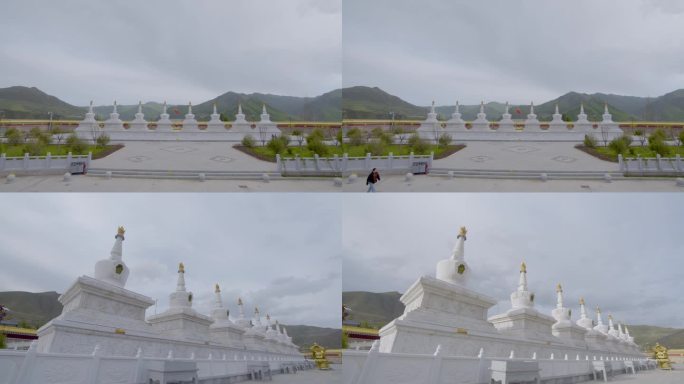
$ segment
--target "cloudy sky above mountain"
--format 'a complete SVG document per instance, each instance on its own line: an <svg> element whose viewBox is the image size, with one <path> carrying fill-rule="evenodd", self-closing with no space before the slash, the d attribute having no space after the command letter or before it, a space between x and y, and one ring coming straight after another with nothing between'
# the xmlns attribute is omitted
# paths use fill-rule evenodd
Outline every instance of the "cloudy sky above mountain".
<svg viewBox="0 0 684 384"><path fill-rule="evenodd" d="M684 280L680 277L684 266L684 244L681 240L681 225L684 214L684 199L681 194L607 194L595 195L573 194L427 194L417 195L395 194L372 200L363 196L345 196L343 223L343 287L344 291L403 292L421 275L434 275L437 262L450 257L460 225L468 227L465 257L472 271L471 288L501 301L489 311L490 316L510 309L509 295L517 288L520 262L527 262L529 288L536 293L537 309L549 314L556 302L555 287L560 282L564 288L566 304L578 315L578 299L584 296L593 317L596 305L626 324L643 324L678 327L684 323Z"/></svg>
<svg viewBox="0 0 684 384"><path fill-rule="evenodd" d="M398 1L393 0L344 0L343 5L343 86L363 85L379 87L417 105L429 105L433 99L439 105L456 103L477 104L482 100L528 104L531 100L540 103L553 99L569 91L592 93L597 92L639 96L659 96L684 86L684 3L677 0L548 1L544 0L481 1L453 0Z"/></svg>
<svg viewBox="0 0 684 384"><path fill-rule="evenodd" d="M33 86L75 105L85 105L93 98L97 105L110 103L115 99L122 103L132 104L138 101L168 101L173 103L202 102L228 91L249 93L256 92L296 96L315 96L341 87L341 0L213 0L183 1L175 0L125 1L121 0L105 1L71 0L63 1L22 0L2 2L2 38L0 42L0 87L18 85Z"/></svg>
<svg viewBox="0 0 684 384"><path fill-rule="evenodd" d="M266 194L262 195L227 194L51 194L47 195L15 194L0 198L0 261L0 291L63 292L81 275L93 276L94 263L109 256L118 225L126 226L126 238L123 244L123 259L131 270L126 288L158 300L157 313L168 308L168 295L176 288L178 262L185 262L186 287L195 294L194 309L207 314L213 305L215 283L220 283L224 303L234 316L238 313L236 299L242 297L247 315L251 315L255 305L284 324L303 324L339 328L341 296L341 214L339 201L327 195ZM153 307L147 310L148 316L156 311Z"/></svg>

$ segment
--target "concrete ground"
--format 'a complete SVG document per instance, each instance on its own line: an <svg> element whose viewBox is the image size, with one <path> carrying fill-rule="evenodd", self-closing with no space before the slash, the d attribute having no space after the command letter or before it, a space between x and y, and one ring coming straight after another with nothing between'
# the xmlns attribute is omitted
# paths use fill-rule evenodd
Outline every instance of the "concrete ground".
<svg viewBox="0 0 684 384"><path fill-rule="evenodd" d="M655 369L657 370L640 371L635 375L627 374L623 374L610 378L609 382L618 383L643 384L679 384L684 383L684 371L680 370L666 371Z"/></svg>
<svg viewBox="0 0 684 384"><path fill-rule="evenodd" d="M127 142L123 148L102 159L94 160L91 164L91 168L114 169L176 170L219 171L223 170L240 171L276 171L275 163L265 162L245 154L232 147L236 143L213 142Z"/></svg>
<svg viewBox="0 0 684 384"><path fill-rule="evenodd" d="M350 184L345 179L342 186L335 186L332 179L325 178L319 179L277 179L267 183L256 180L210 180L203 182L196 180L179 180L116 178L109 180L99 177L75 175L66 183L60 175L48 176L19 176L11 183L6 183L5 179L0 179L0 192L366 192L365 177L359 177L355 182ZM473 178L456 178L425 176L416 176L408 183L403 175L385 175L375 187L379 193L394 192L684 192L684 187L678 187L674 179L619 179L609 183L599 180L550 180L545 182L538 180L483 179Z"/></svg>
<svg viewBox="0 0 684 384"><path fill-rule="evenodd" d="M619 171L617 163L604 161L587 154L575 148L576 143L566 142L485 142L474 141L466 143L467 147L446 158L433 161L433 168L501 170L527 170L552 171Z"/></svg>
<svg viewBox="0 0 684 384"><path fill-rule="evenodd" d="M327 371L322 371L315 369L304 371L300 371L295 374L280 374L273 377L272 383L281 384L293 384L297 383L316 384L342 384L341 365L331 365L332 369Z"/></svg>

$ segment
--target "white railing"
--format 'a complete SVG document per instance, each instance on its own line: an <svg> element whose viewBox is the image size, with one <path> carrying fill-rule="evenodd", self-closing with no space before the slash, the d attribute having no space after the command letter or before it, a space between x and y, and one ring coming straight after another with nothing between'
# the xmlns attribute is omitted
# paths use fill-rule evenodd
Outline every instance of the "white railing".
<svg viewBox="0 0 684 384"><path fill-rule="evenodd" d="M684 173L684 164L679 154L678 154L673 158L664 158L657 154L655 158L643 158L638 156L635 158L623 158L622 155L618 155L618 162L620 167L620 171L626 174L647 175L651 175L668 174L666 175L680 174Z"/></svg>
<svg viewBox="0 0 684 384"><path fill-rule="evenodd" d="M266 367L273 372L278 372L287 367L289 372L311 368L311 363L298 356L261 353L245 353L239 352L200 359L185 358L169 359L145 357L143 352L134 357L122 357L100 356L96 348L92 355L49 353L38 353L35 347L26 351L0 350L0 384L26 384L67 383L71 384L148 383L148 368L155 363L172 360L194 363L197 369L197 376L200 382L205 378L245 376L250 375L250 367L257 363Z"/></svg>
<svg viewBox="0 0 684 384"><path fill-rule="evenodd" d="M27 153L22 157L6 157L6 154L0 154L0 172L7 171L40 171L57 170L70 171L72 167L84 165L88 168L92 159L92 153L86 155L82 155L73 156L70 152L65 156L53 156L49 153L45 156L31 156Z"/></svg>
<svg viewBox="0 0 684 384"><path fill-rule="evenodd" d="M489 357L481 353L479 357L457 356L443 356L438 350L433 355L421 354L383 353L376 350L366 351L344 351L343 384L402 384L489 383L491 379L491 371L492 361L532 361L538 363L541 382L555 382L561 380L569 382L586 381L589 377L593 377L593 361L605 362L608 370L615 374L626 371L626 361L632 361L637 369L655 368L654 362L641 356L599 356L583 354L557 358L539 358L533 357L525 359Z"/></svg>
<svg viewBox="0 0 684 384"><path fill-rule="evenodd" d="M391 153L387 156L373 156L369 153L364 157L349 157L346 153L342 156L335 155L332 157L320 157L316 155L312 158L301 158L297 156L293 158L284 158L276 154L277 171L283 174L292 173L342 173L356 171L369 171L374 168L376 168L381 171L400 171L416 173L427 173L432 166L434 157L433 153L426 156L416 156L412 153L407 156L395 156Z"/></svg>

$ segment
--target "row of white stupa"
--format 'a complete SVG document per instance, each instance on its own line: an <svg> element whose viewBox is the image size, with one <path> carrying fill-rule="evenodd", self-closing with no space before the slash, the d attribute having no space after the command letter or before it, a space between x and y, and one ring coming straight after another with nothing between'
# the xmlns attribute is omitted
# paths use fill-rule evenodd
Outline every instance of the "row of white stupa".
<svg viewBox="0 0 684 384"><path fill-rule="evenodd" d="M93 104L91 100L88 112L75 130L78 133L90 134L101 131L106 133L115 132L175 132L173 124L167 111L167 105L164 101L162 112L154 130L149 129L149 122L145 120L142 110L142 102L139 102L138 111L135 115L135 119L129 122L129 128L125 130L123 121L119 117L116 100L114 101L113 110L109 118L103 122L103 128L100 128L100 123L95 118L93 110ZM265 105L262 109L261 120L255 123L256 128L252 128L252 124L246 120L239 103L235 121L230 123L231 127L227 130L226 123L220 120L220 116L217 112L216 103L213 107L213 112L210 116L210 120L206 123L207 127L203 130L199 129L199 124L192 112L192 104L188 103L188 112L182 122L182 132L228 132L247 134L266 134L268 138L272 135L278 135L282 132L277 128L277 124L271 121Z"/></svg>
<svg viewBox="0 0 684 384"><path fill-rule="evenodd" d="M169 308L162 313L145 318L145 310L155 304L155 300L124 288L130 271L122 259L122 245L125 231L121 226L115 237L115 242L109 258L98 261L95 266L94 277L82 276L58 299L63 305L62 313L38 330L38 352L89 354L96 344L103 356L134 356L141 351L147 357L207 358L212 355L217 358L241 359L244 352L266 354L272 357L283 356L298 357L298 349L285 329L267 315L265 325L256 307L252 320L245 317L242 300L238 299L239 313L237 319L231 319L228 310L224 307L219 286L215 285L215 298L213 308L209 317L192 309L193 293L186 290L184 264L179 264L176 288L169 296Z"/></svg>
<svg viewBox="0 0 684 384"><path fill-rule="evenodd" d="M463 226L450 258L437 263L436 277L422 276L405 292L401 299L405 306L405 313L380 329L379 351L389 353L409 353L432 354L439 345L446 356L474 356L484 351L485 356L551 359L566 356L584 360L609 358L644 357L626 328L619 324L615 327L612 317L608 316L608 325L604 324L598 307L596 324L587 316L584 300L580 299L580 318L575 322L571 321L572 310L564 305L562 287L557 285L557 303L550 316L541 313L534 308L534 294L529 289L527 283L527 266L522 262L517 289L510 295L511 309L503 313L487 317L487 311L499 301L469 288L470 268L464 257L464 244L467 232Z"/></svg>
<svg viewBox="0 0 684 384"><path fill-rule="evenodd" d="M546 130L541 128L541 123L534 112L534 103L530 104L530 112L524 122L523 132L569 132L592 133L597 131L621 134L622 132L618 124L612 121L612 115L609 113L607 103L604 107L603 121L597 123L597 129L593 128L595 124L588 120L582 104L576 121L571 123L563 121L557 105ZM498 128L494 129L488 120L484 111L484 102L481 102L480 109L476 119L470 123L471 129L466 129L466 122L462 119L459 110L459 105L457 101L454 113L445 124L444 130L454 132L516 132L516 124L509 112L509 105L506 101L505 111L500 121L496 122ZM437 119L437 115L433 102L427 118L416 131L423 137L432 139L436 131L440 130L441 124Z"/></svg>

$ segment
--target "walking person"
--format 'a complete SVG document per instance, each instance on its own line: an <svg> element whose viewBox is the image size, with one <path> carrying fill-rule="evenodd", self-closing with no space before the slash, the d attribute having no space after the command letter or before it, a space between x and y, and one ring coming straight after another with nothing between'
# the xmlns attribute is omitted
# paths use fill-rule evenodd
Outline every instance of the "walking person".
<svg viewBox="0 0 684 384"><path fill-rule="evenodd" d="M371 172L368 176L365 184L369 186L367 192L376 192L375 187L375 183L379 181L380 181L380 177L379 173L376 168L373 168Z"/></svg>

